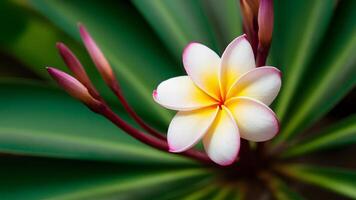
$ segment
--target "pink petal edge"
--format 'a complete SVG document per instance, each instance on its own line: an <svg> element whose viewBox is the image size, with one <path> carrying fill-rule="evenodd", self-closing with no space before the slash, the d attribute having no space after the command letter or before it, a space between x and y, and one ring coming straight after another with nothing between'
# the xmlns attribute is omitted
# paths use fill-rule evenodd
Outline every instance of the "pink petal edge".
<svg viewBox="0 0 356 200"><path fill-rule="evenodd" d="M192 46L193 45L202 45L201 43L193 41L194 42L190 42L183 50L182 56L183 64L183 66L187 74L189 75L190 71L188 66L185 64L184 63L186 63L186 59L188 51Z"/></svg>
<svg viewBox="0 0 356 200"><path fill-rule="evenodd" d="M154 90L153 91L152 95L154 100L157 101L157 96L158 94L156 89Z"/></svg>
<svg viewBox="0 0 356 200"><path fill-rule="evenodd" d="M228 96L232 88L236 86L234 85L237 85L239 81L247 75L247 74L252 73L255 71L260 70L267 70L267 72L277 73L280 78L282 78L282 72L278 69L276 67L270 66L260 66L262 67L258 67L246 72L239 77L232 85L229 89L226 94Z"/></svg>

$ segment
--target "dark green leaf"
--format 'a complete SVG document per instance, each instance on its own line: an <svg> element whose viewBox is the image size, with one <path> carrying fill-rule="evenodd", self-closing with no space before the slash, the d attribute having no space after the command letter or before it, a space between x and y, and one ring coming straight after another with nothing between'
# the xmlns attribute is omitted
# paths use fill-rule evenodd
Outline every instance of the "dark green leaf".
<svg viewBox="0 0 356 200"><path fill-rule="evenodd" d="M296 92L297 85L298 85L307 65L314 54L324 34L332 15L335 2L334 0L320 0L310 1L306 0L298 1L282 1L275 1L276 22L272 47L275 48L271 51L272 57L276 59L275 65L281 68L283 73L283 86L277 102L276 103L276 112L281 121L283 121L290 102Z"/></svg>
<svg viewBox="0 0 356 200"><path fill-rule="evenodd" d="M356 115L353 115L344 120L333 125L318 133L312 138L309 137L295 143L285 151L283 152L281 156L286 158L289 157L299 156L305 154L323 150L337 147L345 145L350 145L356 143Z"/></svg>
<svg viewBox="0 0 356 200"><path fill-rule="evenodd" d="M226 0L222 1L210 0L199 0L206 11L207 15L209 18L210 23L214 30L215 36L218 40L221 53L232 40L238 36L242 34L242 24L239 7L239 1L235 0Z"/></svg>
<svg viewBox="0 0 356 200"><path fill-rule="evenodd" d="M218 184L213 182L214 183L211 183L205 187L200 188L200 189L195 191L188 195L181 199L186 200L200 200L208 198L214 191L214 194L217 190L219 186Z"/></svg>
<svg viewBox="0 0 356 200"><path fill-rule="evenodd" d="M212 30L210 28L207 17L203 11L197 0L187 1L179 1L163 0L157 1L137 0L133 0L134 4L155 30L162 40L179 61L181 60L181 55L184 48L187 44L193 41L198 41L208 46L213 49L217 49L216 43L213 38Z"/></svg>
<svg viewBox="0 0 356 200"><path fill-rule="evenodd" d="M37 159L25 158L15 159L1 158L0 173L0 195L1 199L81 199L151 199L150 196L155 193L164 191L168 188L177 184L185 182L185 187L207 177L210 172L203 169L183 168L164 168L161 166L150 167L122 165L106 163L84 162L49 159Z"/></svg>
<svg viewBox="0 0 356 200"><path fill-rule="evenodd" d="M314 54L324 35L332 15L335 2L334 0L316 0L312 1L304 0L295 1L291 0L288 1L280 0L275 2L275 27L271 54L274 60L273 64L281 69L283 73L283 86L276 104L276 112L282 122L283 121L291 100L296 93L296 89L305 70Z"/></svg>
<svg viewBox="0 0 356 200"><path fill-rule="evenodd" d="M160 162L185 162L189 161L178 156L161 152L140 143L132 138L122 131L117 128L107 120L100 116L95 114L75 100L68 96L62 91L51 89L34 84L30 85L13 82L9 83L2 82L0 85L0 92L2 96L0 99L0 151L3 152L33 155L96 160L106 160L124 162L144 162L149 163Z"/></svg>
<svg viewBox="0 0 356 200"><path fill-rule="evenodd" d="M62 39L68 42L68 37L67 37L46 21L33 14L30 10L23 5L18 5L11 1L2 1L0 7L0 13L6 15L0 17L1 26L6 27L3 32L1 31L0 39L1 49L3 49L6 54L11 55L23 63L36 74L44 77L48 77L45 68L48 64L53 64L53 66L61 66L62 64L55 47L56 42Z"/></svg>
<svg viewBox="0 0 356 200"><path fill-rule="evenodd" d="M26 26L29 20L28 19L24 13L22 12L23 10L20 6L16 5L10 1L8 0L3 0L5 1L0 1L0 24L2 28L1 32L0 33L0 45L9 44L10 44L16 40L26 28ZM16 15L13 14L16 13Z"/></svg>
<svg viewBox="0 0 356 200"><path fill-rule="evenodd" d="M289 188L287 184L277 177L267 172L264 172L259 175L259 176L266 184L266 185L272 193L274 197L278 200L300 200L305 199L302 197L296 192Z"/></svg>
<svg viewBox="0 0 356 200"><path fill-rule="evenodd" d="M211 199L214 200L223 200L227 198L232 191L232 187L228 185L222 185L217 192L213 195L212 195Z"/></svg>
<svg viewBox="0 0 356 200"><path fill-rule="evenodd" d="M356 13L353 9L356 5L356 1L341 1L338 6L324 43L320 48L314 59L300 83L299 91L292 108L289 113L289 117L282 126L282 131L275 142L279 142L290 138L299 133L320 118L334 106L356 83L356 57L353 55L356 50L356 29L354 28L356 23Z"/></svg>
<svg viewBox="0 0 356 200"><path fill-rule="evenodd" d="M313 166L300 164L291 164L287 165L284 165L277 168L277 170L286 175L294 179L313 185L327 189L348 197L355 199L356 197L356 172L354 171L338 168L329 168L317 166Z"/></svg>
<svg viewBox="0 0 356 200"><path fill-rule="evenodd" d="M163 200L182 199L188 195L189 195L203 189L203 188L210 187L210 186L214 180L213 178L215 177L208 177L195 182L185 183L182 184L184 185L177 185L174 187L172 187L172 190L164 192L165 193L157 193L157 195L155 196L151 196L152 199ZM189 186L187 185L185 184L189 184Z"/></svg>

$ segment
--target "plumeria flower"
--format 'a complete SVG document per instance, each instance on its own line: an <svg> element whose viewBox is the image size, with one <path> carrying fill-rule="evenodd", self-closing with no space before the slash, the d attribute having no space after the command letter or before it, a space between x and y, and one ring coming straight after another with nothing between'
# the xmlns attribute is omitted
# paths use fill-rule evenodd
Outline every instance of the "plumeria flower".
<svg viewBox="0 0 356 200"><path fill-rule="evenodd" d="M200 43L190 43L183 51L183 64L188 75L171 78L161 83L153 93L154 100L161 105L166 108L178 111L169 125L167 137L170 152L182 152L188 150L202 139L206 153L213 161L223 166L232 164L236 160L240 146L240 138L256 142L268 141L279 132L279 122L274 112L268 107L277 95L281 85L281 74L279 70L271 66L256 67L253 51L244 34L231 42L225 50L221 58L213 51Z"/></svg>

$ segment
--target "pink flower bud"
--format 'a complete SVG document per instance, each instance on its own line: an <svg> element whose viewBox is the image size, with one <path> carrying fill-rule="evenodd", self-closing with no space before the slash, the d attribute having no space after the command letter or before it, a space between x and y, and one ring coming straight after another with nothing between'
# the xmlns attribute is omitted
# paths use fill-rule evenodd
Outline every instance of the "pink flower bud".
<svg viewBox="0 0 356 200"><path fill-rule="evenodd" d="M248 0L240 0L240 7L242 12L243 24L244 28L246 33L250 33L254 31L253 28L254 15L253 11L250 6L248 2L250 1Z"/></svg>
<svg viewBox="0 0 356 200"><path fill-rule="evenodd" d="M89 78L82 65L78 59L72 52L65 44L59 42L56 46L57 46L58 49L61 56L68 67L73 73L76 78L77 79L85 86L94 97L98 95L97 91L96 91L91 82Z"/></svg>
<svg viewBox="0 0 356 200"><path fill-rule="evenodd" d="M246 3L247 3L252 12L253 16L253 18L255 18L257 20L259 8L260 2L260 0L244 0L245 2Z"/></svg>
<svg viewBox="0 0 356 200"><path fill-rule="evenodd" d="M86 29L83 25L79 24L79 28L81 37L84 43L86 48L92 59L95 65L105 81L109 86L111 86L115 80L115 78L111 67L109 63L99 48Z"/></svg>
<svg viewBox="0 0 356 200"><path fill-rule="evenodd" d="M89 93L86 87L76 79L68 74L60 70L51 67L47 67L47 70L51 76L58 84L61 87L69 94L75 98L83 102L89 106L90 107L92 107L98 104L99 102L92 97Z"/></svg>
<svg viewBox="0 0 356 200"><path fill-rule="evenodd" d="M258 26L257 19L258 15L259 3L260 0L240 0L240 8L242 13L243 23L243 28L251 45L253 49L253 50L255 54L257 50L258 40Z"/></svg>
<svg viewBox="0 0 356 200"><path fill-rule="evenodd" d="M274 17L273 4L273 0L261 0L259 9L258 20L259 31L258 32L259 43L265 47L269 47L272 39L273 25Z"/></svg>

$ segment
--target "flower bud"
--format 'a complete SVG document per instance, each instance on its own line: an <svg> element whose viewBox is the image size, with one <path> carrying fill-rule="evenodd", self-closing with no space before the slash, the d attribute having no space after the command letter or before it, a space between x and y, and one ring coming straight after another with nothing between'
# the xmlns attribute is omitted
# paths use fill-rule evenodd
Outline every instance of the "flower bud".
<svg viewBox="0 0 356 200"><path fill-rule="evenodd" d="M70 70L74 74L75 78L79 80L89 91L95 98L99 95L98 93L92 84L89 78L82 65L75 55L73 53L65 44L61 43L57 43L57 47L61 56L66 64Z"/></svg>
<svg viewBox="0 0 356 200"><path fill-rule="evenodd" d="M89 93L87 89L83 84L73 77L66 73L60 70L51 67L47 67L47 71L51 76L58 84L61 87L69 94L75 98L83 102L87 105L92 108L101 103L98 102L100 101L95 100Z"/></svg>
<svg viewBox="0 0 356 200"><path fill-rule="evenodd" d="M240 0L240 8L242 13L243 23L243 27L244 31L247 35L247 37L253 49L253 50L255 54L257 50L258 40L258 26L257 19L258 15L259 3L260 0Z"/></svg>
<svg viewBox="0 0 356 200"><path fill-rule="evenodd" d="M240 7L242 12L243 24L244 28L246 33L250 33L253 32L253 25L254 15L253 11L250 6L248 2L250 0L240 0Z"/></svg>
<svg viewBox="0 0 356 200"><path fill-rule="evenodd" d="M247 3L249 7L250 8L253 15L253 18L257 20L259 10L260 0L245 0L245 4Z"/></svg>
<svg viewBox="0 0 356 200"><path fill-rule="evenodd" d="M115 78L111 67L109 63L95 42L86 29L83 25L79 24L79 28L81 37L89 54L98 70L107 84L111 86L115 80Z"/></svg>
<svg viewBox="0 0 356 200"><path fill-rule="evenodd" d="M259 43L265 47L269 48L272 38L273 26L274 20L273 1L274 0L261 0L259 9L258 20L259 31L258 32Z"/></svg>

